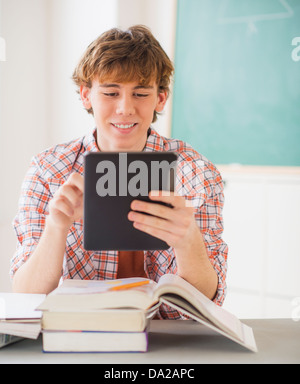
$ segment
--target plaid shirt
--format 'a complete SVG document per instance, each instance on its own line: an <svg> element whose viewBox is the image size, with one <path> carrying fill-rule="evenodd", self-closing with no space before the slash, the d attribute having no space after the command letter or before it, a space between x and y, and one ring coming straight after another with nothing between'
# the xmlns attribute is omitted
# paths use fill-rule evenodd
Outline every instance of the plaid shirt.
<svg viewBox="0 0 300 384"><path fill-rule="evenodd" d="M227 255L228 249L221 237L223 230L222 212L224 196L222 179L214 165L184 142L160 136L154 129L150 128L148 137L144 151L172 151L178 153L176 190L179 194L184 196L193 204L195 217L204 238L209 258L218 276L218 287L214 302L221 306L224 300L226 288ZM95 139L95 130L91 133L77 140L51 148L34 157L22 185L18 214L15 218L13 223L18 242L16 251L12 259L10 273L11 277L30 256L36 247L42 234L48 212L48 203L56 191L67 179L72 172L83 174L83 160L86 153L99 151ZM74 223L68 233L63 266L62 279L117 279L118 251L86 251L83 247L83 220ZM149 279L156 281L164 274L169 273L176 274L177 268L174 248L163 251L144 251L144 259L145 271ZM178 313L164 306L161 311L161 317L168 318L178 318Z"/></svg>

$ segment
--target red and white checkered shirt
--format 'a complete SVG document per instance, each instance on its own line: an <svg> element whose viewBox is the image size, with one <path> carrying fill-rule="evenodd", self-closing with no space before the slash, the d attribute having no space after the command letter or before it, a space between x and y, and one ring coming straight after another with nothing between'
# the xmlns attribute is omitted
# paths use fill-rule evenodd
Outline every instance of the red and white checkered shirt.
<svg viewBox="0 0 300 384"><path fill-rule="evenodd" d="M228 250L226 243L222 239L223 226L222 211L224 198L223 191L223 184L220 174L214 165L184 142L160 136L154 129L150 128L148 137L144 151L170 151L178 153L176 191L190 201L194 207L195 218L204 237L209 258L218 276L218 287L214 302L221 306L224 300L226 289L227 256ZM72 172L83 174L83 166L84 154L99 151L96 143L95 130L82 138L46 150L33 158L29 170L26 175L22 186L18 213L13 223L17 238L17 248L11 262L11 277L30 256L37 245L44 229L49 202L58 188L64 183ZM118 251L86 251L83 247L83 221L74 222L68 233L61 279L117 279ZM169 273L176 274L177 270L175 253L173 248L163 251L144 251L144 264L147 277L157 282L163 274ZM178 318L178 313L164 306L161 311L161 316L165 318Z"/></svg>

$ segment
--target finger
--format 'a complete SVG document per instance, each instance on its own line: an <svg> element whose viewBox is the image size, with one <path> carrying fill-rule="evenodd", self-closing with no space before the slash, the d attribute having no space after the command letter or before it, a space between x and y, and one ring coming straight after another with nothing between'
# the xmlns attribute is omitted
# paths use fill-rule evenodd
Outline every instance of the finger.
<svg viewBox="0 0 300 384"><path fill-rule="evenodd" d="M146 219L150 215L158 217L168 221L168 225L174 225L174 224L178 227L185 227L189 226L191 221L194 217L193 208L188 208L184 206L170 208L170 207L159 204L153 202L149 202L134 200L131 205L133 211L142 213L142 214L146 213L148 215L143 215ZM133 218L133 215L129 216ZM140 215L135 217L141 217Z"/></svg>
<svg viewBox="0 0 300 384"><path fill-rule="evenodd" d="M148 226L150 226L162 229L165 228L165 224L166 220L165 219L154 216L147 215L137 212L135 212L131 211L130 213L129 211L128 218L129 220L137 223L144 224Z"/></svg>
<svg viewBox="0 0 300 384"><path fill-rule="evenodd" d="M69 185L75 187L82 193L84 192L84 178L79 173L75 172L71 174L67 180L64 185Z"/></svg>
<svg viewBox="0 0 300 384"><path fill-rule="evenodd" d="M60 191L59 195L63 197L70 202L72 206L76 208L76 207L80 206L83 199L83 194L75 186L71 185L63 185Z"/></svg>
<svg viewBox="0 0 300 384"><path fill-rule="evenodd" d="M142 213L130 211L128 215L128 219L136 224L140 224L146 227L150 227L164 231L169 233L173 233L174 235L181 236L184 234L186 227L179 221L171 221L168 219L150 215L146 215Z"/></svg>
<svg viewBox="0 0 300 384"><path fill-rule="evenodd" d="M164 241L170 246L174 246L178 240L178 238L175 234L156 227L150 226L142 223L136 222L134 222L133 225L136 229L140 230L150 235L160 239Z"/></svg>
<svg viewBox="0 0 300 384"><path fill-rule="evenodd" d="M152 215L164 218L169 218L172 213L172 208L165 206L164 205L150 202L151 203L137 200L134 200L131 204L131 208L135 211L137 211L147 213L150 215Z"/></svg>
<svg viewBox="0 0 300 384"><path fill-rule="evenodd" d="M163 191L150 191L149 196L150 199L154 201L160 201L171 205L178 208L187 206L186 205L186 201L184 197L179 195L175 192Z"/></svg>
<svg viewBox="0 0 300 384"><path fill-rule="evenodd" d="M50 201L50 208L53 212L54 211L60 212L69 217L72 217L74 214L74 210L70 202L62 196L55 198Z"/></svg>

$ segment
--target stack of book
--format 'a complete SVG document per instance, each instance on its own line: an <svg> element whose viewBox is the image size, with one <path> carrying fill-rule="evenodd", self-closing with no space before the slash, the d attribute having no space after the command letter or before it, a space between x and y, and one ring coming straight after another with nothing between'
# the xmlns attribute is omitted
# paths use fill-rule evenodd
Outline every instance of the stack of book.
<svg viewBox="0 0 300 384"><path fill-rule="evenodd" d="M148 310L132 304L125 298L120 301L124 292L127 297L136 294L139 290L145 294L151 285L151 281L146 279L132 278L107 281L65 280L63 284L49 295L39 308L42 312L42 326L43 348L44 352L146 352L148 347L148 330L149 320L155 315L156 307Z"/></svg>
<svg viewBox="0 0 300 384"><path fill-rule="evenodd" d="M45 312L42 322L43 346L44 352L146 352L148 347L147 332L147 324L146 317L143 311L135 310L109 310L104 310L80 312Z"/></svg>
<svg viewBox="0 0 300 384"><path fill-rule="evenodd" d="M24 338L37 339L41 330L41 318L42 314L40 311L36 311L36 307L45 299L46 295L32 294L4 293L0 293L0 348L24 339Z"/></svg>
<svg viewBox="0 0 300 384"><path fill-rule="evenodd" d="M150 320L158 310L161 304L165 304L179 311L188 317L195 320L222 335L256 353L257 349L252 329L241 322L238 318L215 304L189 283L177 275L168 274L161 277L158 283L148 279L136 278L109 281L65 280L62 285L48 295L38 308L43 313L42 318L43 350L47 352L146 352L148 345L148 326Z"/></svg>

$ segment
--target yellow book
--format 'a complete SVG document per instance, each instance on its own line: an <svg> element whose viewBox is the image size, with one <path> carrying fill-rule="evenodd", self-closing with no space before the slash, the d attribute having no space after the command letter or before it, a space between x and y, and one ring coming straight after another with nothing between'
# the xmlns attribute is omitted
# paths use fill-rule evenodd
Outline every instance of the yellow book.
<svg viewBox="0 0 300 384"><path fill-rule="evenodd" d="M62 312L44 311L42 319L42 330L55 330L59 331L63 330L70 331L75 331L79 330L86 331L96 331L115 332L119 331L126 332L142 332L148 327L149 320L152 316L152 313L136 309L102 309L98 310L73 312Z"/></svg>

